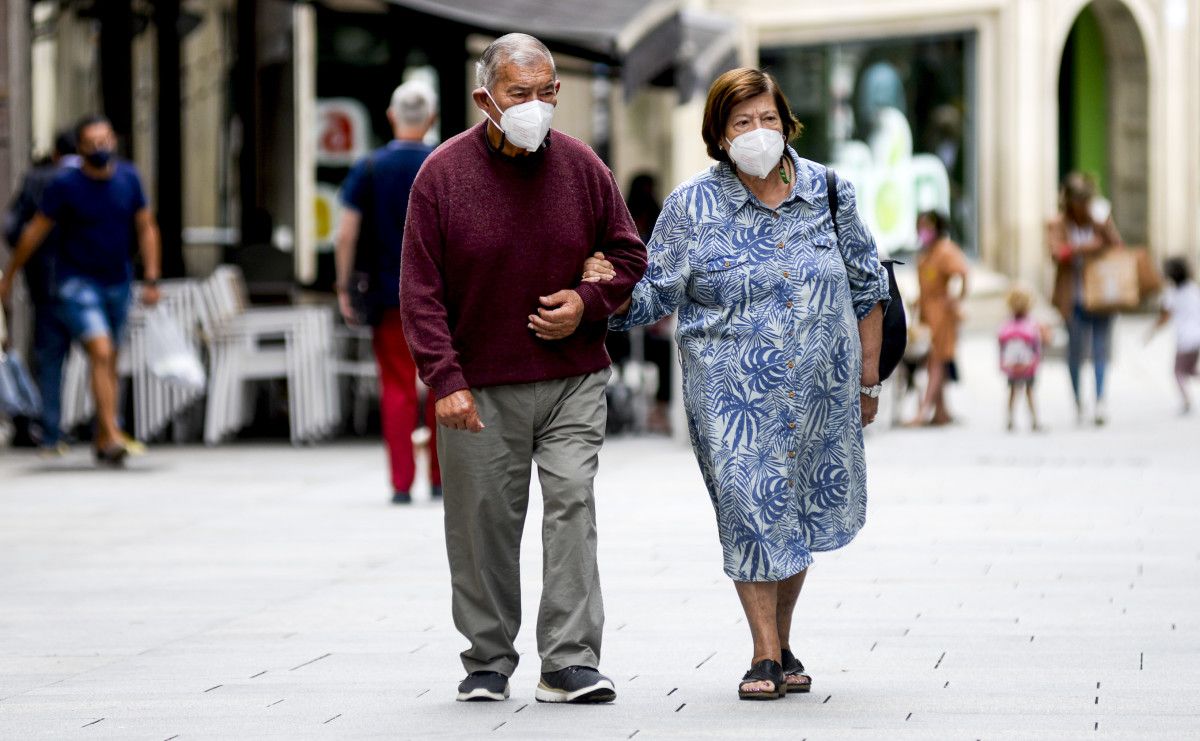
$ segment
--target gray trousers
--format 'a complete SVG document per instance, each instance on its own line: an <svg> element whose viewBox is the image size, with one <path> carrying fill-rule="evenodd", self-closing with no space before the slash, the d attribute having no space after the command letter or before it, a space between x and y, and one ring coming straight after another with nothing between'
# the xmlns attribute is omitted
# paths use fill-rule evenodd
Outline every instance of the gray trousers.
<svg viewBox="0 0 1200 741"><path fill-rule="evenodd" d="M520 545L528 504L532 462L537 464L543 496L543 585L536 633L542 673L574 665L598 667L603 625L603 608L596 555L596 525L593 486L607 413L604 392L611 371L607 370L566 379L471 390L485 430L477 433L440 427L437 442L443 482L446 538L452 582L452 609L455 626L471 643L461 656L466 671L495 671L511 677L519 659L514 643L521 621Z"/></svg>

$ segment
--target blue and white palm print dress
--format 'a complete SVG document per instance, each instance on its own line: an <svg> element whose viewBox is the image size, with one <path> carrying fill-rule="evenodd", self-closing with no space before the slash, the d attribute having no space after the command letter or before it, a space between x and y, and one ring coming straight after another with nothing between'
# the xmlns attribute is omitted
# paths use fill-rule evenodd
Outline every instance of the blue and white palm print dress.
<svg viewBox="0 0 1200 741"><path fill-rule="evenodd" d="M775 210L766 207L744 187L729 164L719 163L677 188L668 197L648 245L649 263L626 316L613 318L611 328L619 330L652 323L678 309L677 341L682 369L683 395L691 441L716 513L726 575L737 581L780 581L809 567L813 552L837 549L850 541L865 523L866 477L859 399L862 355L857 323L888 296L887 274L878 259L874 240L859 218L852 185L839 180L838 239L829 213L824 166L800 158L788 147L797 174L790 196Z"/></svg>

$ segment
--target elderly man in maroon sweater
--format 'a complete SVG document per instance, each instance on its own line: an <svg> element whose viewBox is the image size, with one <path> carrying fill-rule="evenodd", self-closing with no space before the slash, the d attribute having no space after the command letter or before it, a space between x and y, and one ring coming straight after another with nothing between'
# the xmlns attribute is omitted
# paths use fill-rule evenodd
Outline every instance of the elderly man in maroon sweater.
<svg viewBox="0 0 1200 741"><path fill-rule="evenodd" d="M543 497L543 588L536 632L542 672L534 697L541 702L608 702L616 698L613 682L598 672L604 612L598 576L593 486L606 416L604 393L611 364L604 345L607 317L628 298L646 266L646 253L611 172L584 143L549 129L559 86L552 57L542 42L523 34L509 34L489 45L477 66L478 87L472 97L488 120L442 144L426 161L413 186L406 223L401 274L401 307L406 336L422 378L435 393L444 491L446 539L452 578L453 621L471 645L461 656L468 675L459 686L458 700L505 700L519 655L514 645L521 619L519 554L533 463L537 464ZM583 261L601 250L616 267L612 282L582 282Z"/></svg>

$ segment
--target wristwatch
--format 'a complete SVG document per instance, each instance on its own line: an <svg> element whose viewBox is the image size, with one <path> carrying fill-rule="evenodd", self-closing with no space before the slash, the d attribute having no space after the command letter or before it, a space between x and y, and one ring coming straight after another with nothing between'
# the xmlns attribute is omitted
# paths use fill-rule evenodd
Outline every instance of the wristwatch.
<svg viewBox="0 0 1200 741"><path fill-rule="evenodd" d="M870 386L860 385L860 394L874 399L879 397L883 387L881 383Z"/></svg>

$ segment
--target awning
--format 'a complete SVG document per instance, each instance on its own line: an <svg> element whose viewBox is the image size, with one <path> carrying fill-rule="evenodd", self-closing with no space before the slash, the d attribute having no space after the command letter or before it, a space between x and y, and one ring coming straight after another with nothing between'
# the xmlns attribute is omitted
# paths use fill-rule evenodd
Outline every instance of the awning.
<svg viewBox="0 0 1200 741"><path fill-rule="evenodd" d="M675 67L683 41L682 0L387 0L393 4L458 25L468 30L495 36L520 31L537 37L553 50L611 66L618 70L626 97L631 96L638 88Z"/></svg>

